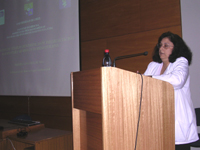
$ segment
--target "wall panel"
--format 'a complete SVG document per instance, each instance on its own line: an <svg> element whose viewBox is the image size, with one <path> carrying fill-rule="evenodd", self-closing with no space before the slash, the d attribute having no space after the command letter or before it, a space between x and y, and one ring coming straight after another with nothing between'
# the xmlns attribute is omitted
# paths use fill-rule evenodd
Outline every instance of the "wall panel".
<svg viewBox="0 0 200 150"><path fill-rule="evenodd" d="M180 3L180 1L178 0L148 0L140 0L141 8L140 12L141 14L141 32L143 31L152 30L169 27L180 25L181 25Z"/></svg>
<svg viewBox="0 0 200 150"><path fill-rule="evenodd" d="M72 120L71 97L30 97L20 96L19 97L15 96L0 96L0 119L5 119L9 120L20 115L24 115L24 114L28 115L35 121L40 121L40 122L45 124L45 127L52 128L56 128L58 129L72 131Z"/></svg>
<svg viewBox="0 0 200 150"><path fill-rule="evenodd" d="M30 100L30 114L33 120L38 120L45 124L45 127L52 128L56 128L58 129L71 131L72 129L72 120L71 97L31 97Z"/></svg>
<svg viewBox="0 0 200 150"><path fill-rule="evenodd" d="M163 0L126 0L122 1L116 0L118 1L110 0L100 0L102 1L90 0L86 1L80 0L80 7L81 37L81 41L84 42L89 40L102 39L110 37L118 36L123 35L157 29L180 25L181 21L180 16L180 4L179 0L171 0L167 1Z"/></svg>
<svg viewBox="0 0 200 150"><path fill-rule="evenodd" d="M127 34L135 32L138 32L140 29L140 8L139 1L137 0L125 0L121 1L117 0L106 0L85 2L84 0L80 0L80 8L81 34L81 42L85 41L104 38L110 37Z"/></svg>
<svg viewBox="0 0 200 150"><path fill-rule="evenodd" d="M19 97L13 96L0 96L0 119L12 119L17 116L20 115L24 114L28 114L28 107L27 98L22 96L17 96Z"/></svg>

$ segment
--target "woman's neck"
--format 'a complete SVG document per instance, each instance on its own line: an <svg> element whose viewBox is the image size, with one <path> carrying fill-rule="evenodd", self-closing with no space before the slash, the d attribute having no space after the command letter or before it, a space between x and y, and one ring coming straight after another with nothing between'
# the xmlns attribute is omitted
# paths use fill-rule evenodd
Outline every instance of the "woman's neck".
<svg viewBox="0 0 200 150"><path fill-rule="evenodd" d="M169 61L165 61L164 63L163 61L163 65L161 70L160 75L164 73L167 68L169 64Z"/></svg>

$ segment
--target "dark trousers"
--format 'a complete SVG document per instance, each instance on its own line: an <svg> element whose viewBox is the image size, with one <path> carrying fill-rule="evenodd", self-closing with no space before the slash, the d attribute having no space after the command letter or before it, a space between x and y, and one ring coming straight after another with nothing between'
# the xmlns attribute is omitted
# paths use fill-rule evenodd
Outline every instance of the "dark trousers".
<svg viewBox="0 0 200 150"><path fill-rule="evenodd" d="M175 145L175 150L190 150L190 145L188 144L185 144L181 145Z"/></svg>

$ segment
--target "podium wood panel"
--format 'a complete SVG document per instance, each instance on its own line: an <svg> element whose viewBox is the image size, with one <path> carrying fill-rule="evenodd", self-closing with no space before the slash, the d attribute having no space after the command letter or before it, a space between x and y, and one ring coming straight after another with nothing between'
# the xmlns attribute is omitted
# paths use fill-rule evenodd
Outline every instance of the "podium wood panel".
<svg viewBox="0 0 200 150"><path fill-rule="evenodd" d="M174 91L172 85L166 82L148 77L142 76L138 74L120 69L111 67L103 67L97 69L72 73L72 90L73 126L74 150L86 150L90 149L105 150L133 150L135 147L140 101L142 99L137 141L137 150L173 150L175 147L174 113Z"/></svg>

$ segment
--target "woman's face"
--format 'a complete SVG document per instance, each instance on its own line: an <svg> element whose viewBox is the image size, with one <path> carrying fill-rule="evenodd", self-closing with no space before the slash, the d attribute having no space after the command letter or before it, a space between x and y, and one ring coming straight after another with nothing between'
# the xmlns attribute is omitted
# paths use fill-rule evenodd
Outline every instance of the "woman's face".
<svg viewBox="0 0 200 150"><path fill-rule="evenodd" d="M169 59L168 59L172 52L174 47L173 43L170 41L168 37L166 37L162 39L159 46L160 47L159 50L159 55L162 61L163 62L168 61L169 63Z"/></svg>

